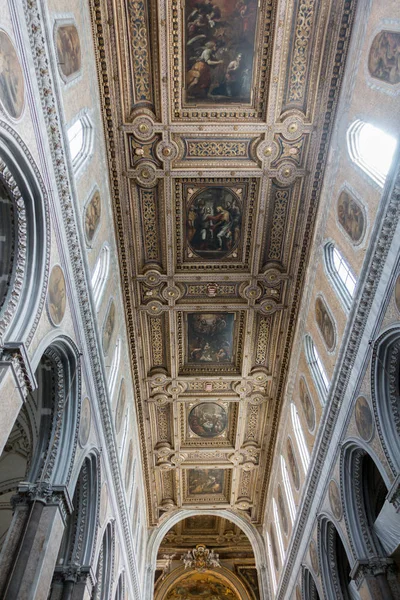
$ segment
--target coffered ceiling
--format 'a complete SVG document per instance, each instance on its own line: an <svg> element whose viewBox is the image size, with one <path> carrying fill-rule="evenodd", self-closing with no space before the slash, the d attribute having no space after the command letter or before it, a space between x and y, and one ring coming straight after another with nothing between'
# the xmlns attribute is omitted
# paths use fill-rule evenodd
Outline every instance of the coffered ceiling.
<svg viewBox="0 0 400 600"><path fill-rule="evenodd" d="M96 0L92 12L120 263L133 370L150 525L154 525L174 508L231 508L245 514L257 525L262 523L268 480L271 470L286 377L331 130L348 44L354 3L343 0L203 0L196 1Z"/></svg>

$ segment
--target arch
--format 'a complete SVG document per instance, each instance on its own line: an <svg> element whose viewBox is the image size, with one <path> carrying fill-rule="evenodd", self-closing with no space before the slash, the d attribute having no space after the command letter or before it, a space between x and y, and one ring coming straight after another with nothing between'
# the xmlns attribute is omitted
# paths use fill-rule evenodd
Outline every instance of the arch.
<svg viewBox="0 0 400 600"><path fill-rule="evenodd" d="M292 423L295 436L300 456L302 466L305 474L307 474L308 469L310 461L310 455L305 439L299 416L296 405L292 401L291 406L291 411Z"/></svg>
<svg viewBox="0 0 400 600"><path fill-rule="evenodd" d="M344 540L342 532L338 529L326 515L322 514L318 518L318 551L320 564L320 568L325 597L331 600L359 600L359 595L355 585L351 578L351 570L354 565L354 560L348 550L346 541Z"/></svg>
<svg viewBox="0 0 400 600"><path fill-rule="evenodd" d="M69 590L75 581L64 577L66 573L73 575L77 573L88 576L90 573L96 545L97 531L97 524L99 515L101 482L100 477L100 457L98 451L94 450L87 455L83 460L75 486L73 498L73 512L68 517L60 547L53 579L52 590L56 598L67 586Z"/></svg>
<svg viewBox="0 0 400 600"><path fill-rule="evenodd" d="M388 483L387 476L380 462L370 449L367 450L365 446L358 442L349 441L343 446L340 459L342 504L345 508L344 513L346 525L353 554L356 559L363 559L373 557L384 557L385 553L374 530L373 526L384 503L388 490Z"/></svg>
<svg viewBox="0 0 400 600"><path fill-rule="evenodd" d="M267 600L269 585L266 566L267 564L267 557L265 544L261 535L252 524L248 522L245 518L227 509L211 509L207 510L185 509L179 509L168 515L158 528L154 529L149 536L146 550L147 564L145 571L145 580L143 588L145 592L144 600L152 600L156 562L158 550L162 540L170 529L178 522L189 517L199 515L215 515L226 519L237 525L247 536L253 549L255 557L256 565L259 575L260 600Z"/></svg>
<svg viewBox="0 0 400 600"><path fill-rule="evenodd" d="M106 525L102 540L97 561L96 574L96 584L93 590L92 596L92 600L109 600L111 592L113 581L115 546L115 524L113 520Z"/></svg>
<svg viewBox="0 0 400 600"><path fill-rule="evenodd" d="M330 384L329 380L324 367L322 361L311 336L306 333L304 340L305 356L316 387L323 405L325 404Z"/></svg>
<svg viewBox="0 0 400 600"><path fill-rule="evenodd" d="M324 245L324 265L330 281L335 291L342 303L346 311L350 310L354 298L357 281L357 279L343 255L334 243L330 241Z"/></svg>
<svg viewBox="0 0 400 600"><path fill-rule="evenodd" d="M98 311L101 303L102 298L108 278L110 263L110 249L109 244L105 241L100 251L92 274L91 281L93 295L96 311Z"/></svg>
<svg viewBox="0 0 400 600"><path fill-rule="evenodd" d="M374 181L381 187L383 187L392 162L393 156L397 147L397 143L395 138L376 126L360 119L356 119L349 127L347 131L347 145L349 154L352 161L359 167Z"/></svg>
<svg viewBox="0 0 400 600"><path fill-rule="evenodd" d="M117 586L114 598L114 600L125 600L125 571L121 572L121 573L119 577Z"/></svg>
<svg viewBox="0 0 400 600"><path fill-rule="evenodd" d="M23 501L23 511L29 515L35 512L37 505L31 498L46 497L55 492L63 493L67 514L70 509L69 500L64 490L69 487L78 439L80 415L80 368L77 349L72 341L65 337L58 337L48 346L42 355L36 369L35 375L38 385L34 392L28 394L19 414L3 453L0 463L2 500L1 504L6 510L1 523L2 546L0 560L2 575L2 585L11 585L14 594L18 585L17 580L12 580L12 569L14 557L22 565L26 566L26 560L18 554L19 542L25 534L34 535L35 521L29 518L22 520L18 502L14 511L7 510L13 495L18 491L19 496ZM18 455L20 459L17 464L13 455Z"/></svg>
<svg viewBox="0 0 400 600"><path fill-rule="evenodd" d="M302 595L305 600L320 600L320 596L317 585L313 576L310 571L307 567L303 566L302 573Z"/></svg>
<svg viewBox="0 0 400 600"><path fill-rule="evenodd" d="M210 572L210 577L228 588L235 590L235 594L243 600L252 600L245 586L235 574L229 569L221 565L218 571ZM168 575L158 588L154 596L155 600L163 600L174 585L188 578L189 579L197 576L196 570L186 571L184 566L176 569Z"/></svg>
<svg viewBox="0 0 400 600"><path fill-rule="evenodd" d="M1 224L7 228L5 244L0 243L0 252L2 256L0 276L4 278L6 282L0 297L0 344L10 341L22 341L29 346L39 321L45 301L49 266L50 240L50 221L47 194L34 160L18 134L7 124L0 120L0 181L4 194L10 199L6 206L3 202L0 217ZM4 245L13 250L7 259L4 250ZM14 228L9 228L9 218L14 222Z"/></svg>
<svg viewBox="0 0 400 600"><path fill-rule="evenodd" d="M376 424L385 453L393 475L397 475L400 471L400 329L398 325L389 329L380 336L374 345L371 364L372 383L371 388L372 401Z"/></svg>

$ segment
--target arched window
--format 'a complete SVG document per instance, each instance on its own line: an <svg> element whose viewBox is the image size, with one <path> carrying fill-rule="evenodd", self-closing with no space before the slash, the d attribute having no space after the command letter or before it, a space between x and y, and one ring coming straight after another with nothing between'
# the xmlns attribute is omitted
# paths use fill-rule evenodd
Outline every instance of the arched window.
<svg viewBox="0 0 400 600"><path fill-rule="evenodd" d="M302 465L306 475L310 461L310 456L309 452L304 436L298 412L296 407L294 403L291 403L291 409L292 423L298 447Z"/></svg>
<svg viewBox="0 0 400 600"><path fill-rule="evenodd" d="M128 428L129 412L127 411L125 415L124 424L123 434L120 449L120 459L122 460L123 455L124 457L126 442L127 438Z"/></svg>
<svg viewBox="0 0 400 600"><path fill-rule="evenodd" d="M266 535L267 542L268 554L269 562L273 592L275 595L277 588L277 584L275 571L273 562L272 551L271 542L270 537L268 531Z"/></svg>
<svg viewBox="0 0 400 600"><path fill-rule="evenodd" d="M296 509L293 496L286 464L284 457L281 454L281 467L282 475L284 486L289 508L289 512L292 524L293 524L295 519L296 513Z"/></svg>
<svg viewBox="0 0 400 600"><path fill-rule="evenodd" d="M93 140L93 128L90 120L87 114L84 114L74 122L67 130L67 135L69 144L70 154L74 171L76 174L80 169L88 157L89 157L92 150Z"/></svg>
<svg viewBox="0 0 400 600"><path fill-rule="evenodd" d="M354 296L357 280L343 256L333 243L329 242L324 246L324 259L326 270L333 286L340 299L345 306L346 310L350 309Z"/></svg>
<svg viewBox="0 0 400 600"><path fill-rule="evenodd" d="M95 306L96 310L98 310L101 302L102 296L104 291L108 276L110 261L110 249L108 244L104 244L100 251L100 253L95 265L92 276L91 281Z"/></svg>
<svg viewBox="0 0 400 600"><path fill-rule="evenodd" d="M310 335L305 335L305 353L308 364L318 391L320 395L322 402L325 403L330 383L318 352Z"/></svg>
<svg viewBox="0 0 400 600"><path fill-rule="evenodd" d="M275 499L273 499L273 511L275 524L277 533L279 550L282 564L283 565L285 558L285 552L283 542L282 535L279 518L277 507Z"/></svg>
<svg viewBox="0 0 400 600"><path fill-rule="evenodd" d="M383 187L384 183L392 162L393 157L397 144L396 139L384 131L370 123L367 123L357 119L350 126L347 132L347 139L348 149L351 159L379 185Z"/></svg>
<svg viewBox="0 0 400 600"><path fill-rule="evenodd" d="M121 350L121 340L122 339L118 338L116 343L113 357L112 362L110 368L108 384L109 382L109 392L111 397L113 395L117 377L120 360Z"/></svg>

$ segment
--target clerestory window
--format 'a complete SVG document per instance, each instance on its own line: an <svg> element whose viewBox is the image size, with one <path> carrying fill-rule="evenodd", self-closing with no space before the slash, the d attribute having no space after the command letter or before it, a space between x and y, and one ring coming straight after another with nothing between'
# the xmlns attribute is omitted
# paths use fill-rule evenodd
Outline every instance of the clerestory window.
<svg viewBox="0 0 400 600"><path fill-rule="evenodd" d="M292 423L296 439L303 468L305 474L307 473L310 461L310 456L308 448L305 439L299 415L296 407L294 403L291 403L291 409Z"/></svg>
<svg viewBox="0 0 400 600"><path fill-rule="evenodd" d="M305 351L306 359L322 402L325 403L330 383L321 359L313 341L310 335L305 335Z"/></svg>
<svg viewBox="0 0 400 600"><path fill-rule="evenodd" d="M357 119L349 127L347 133L347 138L348 150L352 161L356 164L376 182L379 186L383 187L392 162L393 157L397 144L396 139L381 129L367 122Z"/></svg>
<svg viewBox="0 0 400 600"><path fill-rule="evenodd" d="M283 565L285 558L285 552L283 542L282 534L280 524L277 507L275 499L273 499L273 510L275 525L277 533L278 543L279 549L282 565Z"/></svg>
<svg viewBox="0 0 400 600"><path fill-rule="evenodd" d="M90 120L87 114L84 114L79 118L68 128L67 133L72 164L75 174L79 171L86 160L91 154L93 142L93 128Z"/></svg>
<svg viewBox="0 0 400 600"><path fill-rule="evenodd" d="M349 310L354 297L355 290L357 281L347 262L341 253L332 242L328 242L324 248L324 256L325 266L331 282L336 292L347 310Z"/></svg>
<svg viewBox="0 0 400 600"><path fill-rule="evenodd" d="M289 509L289 512L292 524L293 525L295 519L296 513L296 509L292 490L287 469L286 462L283 456L281 454L281 465L282 477L286 495Z"/></svg>
<svg viewBox="0 0 400 600"><path fill-rule="evenodd" d="M104 244L100 251L100 253L95 265L92 276L92 281L91 279L93 293L96 310L98 310L101 302L102 297L106 284L108 276L110 261L110 249L108 244Z"/></svg>

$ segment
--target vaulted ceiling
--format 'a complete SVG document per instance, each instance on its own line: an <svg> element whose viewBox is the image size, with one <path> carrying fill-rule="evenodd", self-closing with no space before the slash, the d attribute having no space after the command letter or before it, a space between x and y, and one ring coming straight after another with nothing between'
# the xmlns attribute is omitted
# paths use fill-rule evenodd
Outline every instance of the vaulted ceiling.
<svg viewBox="0 0 400 600"><path fill-rule="evenodd" d="M320 194L330 134L340 87L352 21L353 3L343 0L173 0L167 2L148 0L95 0L92 12L116 228L133 372L150 524L155 526L164 515L175 508L231 508L246 514L256 526L262 523L295 327Z"/></svg>

